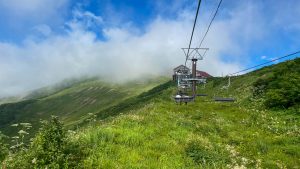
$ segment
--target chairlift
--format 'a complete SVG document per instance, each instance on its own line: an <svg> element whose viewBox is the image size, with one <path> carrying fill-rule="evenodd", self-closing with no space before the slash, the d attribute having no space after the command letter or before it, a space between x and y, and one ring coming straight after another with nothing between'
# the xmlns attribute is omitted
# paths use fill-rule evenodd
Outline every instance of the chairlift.
<svg viewBox="0 0 300 169"><path fill-rule="evenodd" d="M185 60L191 60L192 62L192 74L190 74L190 72L183 71L177 74L177 81L178 89L177 87L178 92L177 92L176 96L173 97L176 102L181 104L183 101L186 105L189 102L195 101L196 96L197 98L196 90L196 86L197 84L206 83L206 79L202 78L196 78L196 64L197 60L202 60L208 48L189 48L191 47L187 48L182 48L185 55L187 59ZM189 58L190 54L194 52L200 57L197 57ZM199 50L204 50L204 55L199 54ZM189 90L192 89L192 95L188 95L188 90ZM193 51L190 53L189 52L190 49ZM184 69L184 71L186 67L185 65ZM188 52L185 51L188 50Z"/></svg>
<svg viewBox="0 0 300 169"><path fill-rule="evenodd" d="M181 79L181 80L178 84L178 90L177 94L174 98L176 102L181 104L183 101L186 105L189 101L190 102L194 101L196 96L208 96L205 94L198 94L194 96L192 96L188 95L188 89L190 89L192 84L195 81L199 83L197 84L206 83L206 79L202 78L184 78L186 79Z"/></svg>
<svg viewBox="0 0 300 169"><path fill-rule="evenodd" d="M215 98L214 96L214 101L221 102L232 102L236 101L236 99L231 97L222 97L216 96ZM232 77L228 76L228 84L224 86L221 87L221 90L226 90L228 94L228 90L231 85L231 78Z"/></svg>
<svg viewBox="0 0 300 169"><path fill-rule="evenodd" d="M203 90L202 89L204 90L206 86L206 78L205 81L203 83L199 83L204 85L199 89ZM197 95L197 96L204 97L208 96L208 94L200 93L198 94Z"/></svg>
<svg viewBox="0 0 300 169"><path fill-rule="evenodd" d="M194 101L194 97L193 96L183 95L176 95L174 98L176 102L176 103L180 103L180 105L183 101L186 105L189 101L190 102Z"/></svg>
<svg viewBox="0 0 300 169"><path fill-rule="evenodd" d="M192 84L188 81L182 78L182 80L181 78L179 82L178 80L178 84L177 93L175 97L174 95L174 99L176 103L181 103L179 104L183 103L188 104L186 103L194 101L194 97L189 95L188 92L188 90L190 90Z"/></svg>

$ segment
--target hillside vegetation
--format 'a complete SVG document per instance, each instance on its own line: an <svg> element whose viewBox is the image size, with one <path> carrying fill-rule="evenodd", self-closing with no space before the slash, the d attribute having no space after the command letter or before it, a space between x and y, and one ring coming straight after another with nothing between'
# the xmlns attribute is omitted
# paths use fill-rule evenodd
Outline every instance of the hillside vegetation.
<svg viewBox="0 0 300 169"><path fill-rule="evenodd" d="M96 113L119 103L124 100L138 95L143 92L148 90L159 84L165 82L167 78L157 78L145 80L133 81L121 84L112 84L96 79L90 79L82 81L79 81L68 86L59 88L60 90L41 89L32 93L27 97L28 99L20 102L4 104L0 105L0 130L7 135L12 136L17 132L17 128L11 127L12 124L19 123L31 123L33 127L30 133L34 134L39 127L39 121L41 120L49 119L52 115L59 116L66 126L73 127L83 122L88 117L88 113Z"/></svg>
<svg viewBox="0 0 300 169"><path fill-rule="evenodd" d="M293 69L300 66L298 59L290 61L261 69L244 75L231 78L231 85L228 89L224 89L228 82L228 78L217 78L209 79L207 86L198 86L198 93L207 93L208 97L197 97L196 101L187 105L176 104L171 96L176 93L176 84L170 81L157 86L150 90L131 98L125 99L110 107L96 111L89 121L76 130L65 131L57 117L53 117L48 122L44 122L41 129L30 145L22 146L19 150L5 158L3 165L8 168L42 168L46 167L51 168L300 168L300 110L298 100L300 96L299 83L299 69ZM270 107L268 103L274 94L268 94L268 91L282 97L277 100L288 100L292 102L287 105L280 101ZM225 103L213 101L213 97L234 97L236 102ZM289 77L286 84L281 79L285 77ZM271 78L272 82L262 80ZM287 92L283 94L279 92Z"/></svg>

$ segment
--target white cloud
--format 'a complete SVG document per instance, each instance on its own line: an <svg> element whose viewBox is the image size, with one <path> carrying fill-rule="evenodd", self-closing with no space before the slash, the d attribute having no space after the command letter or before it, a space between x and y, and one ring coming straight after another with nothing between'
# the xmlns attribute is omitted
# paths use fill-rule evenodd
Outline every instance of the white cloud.
<svg viewBox="0 0 300 169"><path fill-rule="evenodd" d="M264 60L268 57L264 55L260 57L262 58L260 59Z"/></svg>
<svg viewBox="0 0 300 169"><path fill-rule="evenodd" d="M190 33L194 15L186 11L176 19L171 20L158 17L152 23L147 26L144 34L136 33L133 30L139 29L128 26L124 27L107 27L103 29L104 35L107 39L106 41L97 40L95 33L90 31L85 27L88 20L98 21L97 23L89 22L89 24L103 24L102 18L89 12L75 11L74 16L76 18L80 17L82 19L74 19L68 22L70 28L67 35L57 35L52 33L45 40L36 42L32 39L27 39L25 43L21 46L7 43L0 43L0 97L16 94L43 86L59 82L66 78L77 77L86 75L93 76L101 76L111 80L116 80L121 81L139 77L143 74L168 74L176 66L185 62L185 58L181 48L186 47L189 40ZM255 10L257 16L259 14L254 7L246 7L243 9L237 9L228 17L221 20L216 20L204 44L211 48L203 61L199 61L199 69L204 70L213 75L227 74L238 70L242 68L240 60L246 60L239 57L244 52L248 50L248 45L261 37L250 36L254 30L260 35L264 35L259 30L262 25L259 20L248 18ZM247 20L256 24L247 24ZM45 31L42 27L41 31ZM200 37L199 33L196 37Z"/></svg>
<svg viewBox="0 0 300 169"><path fill-rule="evenodd" d="M49 36L50 35L52 31L50 27L48 25L42 24L43 25L38 25L33 28L35 30L39 32L40 33L45 36Z"/></svg>
<svg viewBox="0 0 300 169"><path fill-rule="evenodd" d="M81 23L81 24L88 28L89 27L97 25L103 24L103 20L101 16L98 16L89 11L84 11L78 8L77 8L75 9L74 9L72 13L73 13L73 18L72 22L75 22L77 25L80 21Z"/></svg>

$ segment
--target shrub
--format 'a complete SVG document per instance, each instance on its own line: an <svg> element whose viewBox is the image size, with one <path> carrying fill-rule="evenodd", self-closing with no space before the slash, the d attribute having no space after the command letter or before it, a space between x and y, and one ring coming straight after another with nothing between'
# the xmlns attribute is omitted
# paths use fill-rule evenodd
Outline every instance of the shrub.
<svg viewBox="0 0 300 169"><path fill-rule="evenodd" d="M49 121L43 121L39 132L32 144L32 148L34 153L34 158L33 163L35 163L38 168L42 167L43 166L48 166L51 168L60 168L63 166L66 155L64 152L66 144L66 134L62 124L56 116L52 116L51 120Z"/></svg>
<svg viewBox="0 0 300 169"><path fill-rule="evenodd" d="M67 133L64 128L58 117L54 116L48 121L43 121L40 129L38 133L32 141L31 146L27 149L22 149L14 153L10 154L6 161L7 168L20 168L21 165L23 169L24 168L80 168L81 162L85 155L83 152L83 148L78 141L75 140L68 136L74 136L74 132Z"/></svg>
<svg viewBox="0 0 300 169"><path fill-rule="evenodd" d="M300 104L300 58L295 60L291 61L278 65L271 76L263 77L258 79L254 84L253 97L263 97L265 101L264 102L265 106L269 108L287 108L295 106Z"/></svg>
<svg viewBox="0 0 300 169"><path fill-rule="evenodd" d="M1 131L0 132L0 162L2 162L4 160L8 153L8 149L7 146L9 145L5 144L5 139L8 138L7 136L3 135Z"/></svg>

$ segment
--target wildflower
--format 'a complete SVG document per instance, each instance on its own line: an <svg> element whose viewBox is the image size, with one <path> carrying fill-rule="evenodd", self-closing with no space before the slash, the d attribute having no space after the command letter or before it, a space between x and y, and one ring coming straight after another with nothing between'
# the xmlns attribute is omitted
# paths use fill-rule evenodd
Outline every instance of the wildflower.
<svg viewBox="0 0 300 169"><path fill-rule="evenodd" d="M29 134L29 133L23 130L21 130L18 132L20 135Z"/></svg>
<svg viewBox="0 0 300 169"><path fill-rule="evenodd" d="M12 136L14 137L10 137L13 139L19 139L19 136Z"/></svg>
<svg viewBox="0 0 300 169"><path fill-rule="evenodd" d="M20 125L26 128L27 129L33 128L31 127L33 126L29 123L20 123Z"/></svg>
<svg viewBox="0 0 300 169"><path fill-rule="evenodd" d="M243 164L247 164L248 160L247 158L243 157L241 159Z"/></svg>
<svg viewBox="0 0 300 169"><path fill-rule="evenodd" d="M36 164L37 160L35 157L32 161L33 164Z"/></svg>

